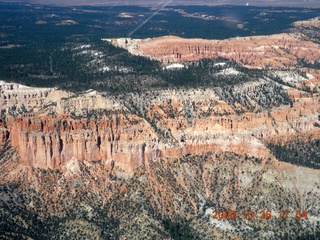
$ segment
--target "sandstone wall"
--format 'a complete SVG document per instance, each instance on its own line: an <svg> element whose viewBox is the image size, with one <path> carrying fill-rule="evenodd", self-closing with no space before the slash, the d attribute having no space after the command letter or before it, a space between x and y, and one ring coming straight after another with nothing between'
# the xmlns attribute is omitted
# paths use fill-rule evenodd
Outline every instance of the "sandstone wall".
<svg viewBox="0 0 320 240"><path fill-rule="evenodd" d="M73 158L83 161L93 161L100 160L110 169L117 167L131 173L141 165L147 165L160 157L168 159L188 154L202 154L210 152L229 151L265 158L273 156L266 147L266 142L278 140L284 142L293 137L301 135L311 139L320 137L319 118L320 107L319 94L312 94L299 89L308 80L311 87L319 84L320 72L315 69L304 69L310 76L306 78L296 78L281 71L274 72L284 77L285 81L296 85L284 88L290 96L292 105L273 106L272 99L276 93L272 93L272 87L279 84L267 78L236 85L231 91L244 101L240 102L232 102L221 94L222 89L154 90L144 93L128 93L121 96L110 96L90 90L82 94L77 94L45 88L32 88L17 84L0 82L0 148L9 140L12 146L17 149L20 159L29 166L54 169L62 167ZM166 62L182 62L208 57L222 57L235 60L242 65L254 68L297 68L300 59L307 58L312 64L320 60L320 46L310 41L303 41L288 34L281 34L270 36L260 36L220 40L186 39L171 37L141 40L127 39L110 39L113 44L126 48L132 53L146 56ZM255 92L260 90L262 85L271 91L256 96ZM262 96L264 105L259 106L258 96ZM254 106L253 110L244 103Z"/></svg>
<svg viewBox="0 0 320 240"><path fill-rule="evenodd" d="M173 62L194 61L204 58L216 58L221 57L235 60L243 65L258 68L265 66L276 68L293 68L297 66L299 59L308 59L311 63L320 60L320 49L318 44L308 41L302 41L289 34L277 34L279 35L263 36L240 37L222 40L188 39L172 36L167 36L149 39L112 39L111 43L115 45L126 49L132 53L138 55L147 56L161 61L165 63Z"/></svg>
<svg viewBox="0 0 320 240"><path fill-rule="evenodd" d="M2 127L0 139L3 143L5 139L10 139L13 147L17 148L20 158L28 165L43 168L59 168L73 158L90 161L102 160L106 167L110 168L114 165L128 172L132 172L141 165L146 165L160 157L169 158L179 157L186 154L204 154L208 152L231 151L259 157L272 157L265 145L265 140L280 138L285 141L286 137L293 136L297 134L307 134L312 138L319 136L319 129L313 125L318 121L319 101L316 97L299 100L295 102L292 108L286 106L275 108L271 111L258 113L246 113L241 115L233 114L218 116L214 114L199 118L198 112L192 120L185 118L182 113L186 103L182 100L167 100L152 104L146 112L148 121L123 109L110 112L94 119L84 118L74 119L66 115L50 116L31 114L26 114L19 117L8 117L6 128ZM166 114L166 109L174 107L177 113L173 115ZM167 138L172 138L173 142L164 142L161 135L165 131ZM205 100L194 100L196 104ZM156 126L151 125L155 122Z"/></svg>

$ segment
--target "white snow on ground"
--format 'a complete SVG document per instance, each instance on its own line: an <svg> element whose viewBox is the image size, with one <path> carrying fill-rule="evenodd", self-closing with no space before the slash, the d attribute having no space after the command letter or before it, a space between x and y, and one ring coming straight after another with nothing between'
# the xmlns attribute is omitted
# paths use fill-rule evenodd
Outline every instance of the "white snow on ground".
<svg viewBox="0 0 320 240"><path fill-rule="evenodd" d="M133 17L130 13L124 12L123 12L119 14L118 17L125 18L133 18Z"/></svg>
<svg viewBox="0 0 320 240"><path fill-rule="evenodd" d="M106 66L100 69L99 70L99 71L106 72L110 71L112 69L110 67Z"/></svg>
<svg viewBox="0 0 320 240"><path fill-rule="evenodd" d="M170 65L169 65L164 68L168 69L181 69L185 67L183 64L175 63Z"/></svg>
<svg viewBox="0 0 320 240"><path fill-rule="evenodd" d="M124 73L132 72L132 69L125 67L121 67L115 66L111 67L107 66L105 66L97 70L103 72L116 71Z"/></svg>
<svg viewBox="0 0 320 240"><path fill-rule="evenodd" d="M287 83L298 83L303 81L306 80L306 79L298 74L298 73L290 71L275 71L274 74L280 78L281 78L281 80ZM309 77L308 74L307 77ZM311 76L313 77L312 74Z"/></svg>
<svg viewBox="0 0 320 240"><path fill-rule="evenodd" d="M75 54L76 55L90 55L94 57L103 57L104 55L102 52L94 50L84 50L80 52Z"/></svg>
<svg viewBox="0 0 320 240"><path fill-rule="evenodd" d="M115 69L120 72L127 73L132 71L132 69L125 67L116 67Z"/></svg>
<svg viewBox="0 0 320 240"><path fill-rule="evenodd" d="M216 74L219 75L238 75L242 74L242 73L233 68L228 68L223 70Z"/></svg>
<svg viewBox="0 0 320 240"><path fill-rule="evenodd" d="M115 71L125 73L131 72L134 70L133 69L129 67L119 66L107 66L104 64L108 64L105 61L104 57L107 56L102 52L97 50L91 49L89 48L93 47L89 44L85 44L87 45L76 46L78 47L73 48L73 50L79 50L74 53L75 56L82 55L87 55L93 58L92 59L92 60L85 65L90 68L94 67L96 71L102 72L106 72Z"/></svg>
<svg viewBox="0 0 320 240"><path fill-rule="evenodd" d="M306 75L309 80L312 79L316 78L312 75L308 73Z"/></svg>
<svg viewBox="0 0 320 240"><path fill-rule="evenodd" d="M224 62L220 62L222 63L217 63L213 65L215 66L225 66L227 64Z"/></svg>
<svg viewBox="0 0 320 240"><path fill-rule="evenodd" d="M90 44L85 44L87 45L82 45L75 48L73 49L76 50L82 49L89 48L92 46Z"/></svg>

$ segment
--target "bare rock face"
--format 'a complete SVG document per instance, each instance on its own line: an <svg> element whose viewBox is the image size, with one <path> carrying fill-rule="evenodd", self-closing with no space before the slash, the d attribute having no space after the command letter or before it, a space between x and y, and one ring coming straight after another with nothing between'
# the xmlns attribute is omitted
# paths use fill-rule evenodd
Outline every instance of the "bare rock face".
<svg viewBox="0 0 320 240"><path fill-rule="evenodd" d="M115 39L102 39L116 46L126 49L133 54L147 57L161 61L166 65L166 68L173 68L172 63L182 63L207 58L223 58L235 61L239 64L246 67L256 69L299 69L307 73L308 77L305 82L312 90L315 85L320 85L320 73L317 67L307 67L319 65L320 53L320 47L318 39L319 18L297 22L293 24L294 28L290 34L286 33L264 36L239 37L223 40L191 39L186 39L174 36L165 36L156 38L140 39L123 38Z"/></svg>
<svg viewBox="0 0 320 240"><path fill-rule="evenodd" d="M22 106L26 109L29 109L35 107L39 107L43 106L46 98L47 100L49 93L54 89L42 88L34 88L25 86L20 84L12 83L7 83L0 80L0 93L1 91L0 101L1 109L7 109L11 107Z"/></svg>
<svg viewBox="0 0 320 240"><path fill-rule="evenodd" d="M11 96L13 103L22 97L18 94L32 96L30 92L37 93L40 99L28 105L29 112L19 114L11 109L6 103L1 107L9 113L0 121L0 142L3 146L8 139L17 151L20 158L26 165L40 168L61 169L73 158L82 161L94 161L101 160L107 169L119 169L131 174L140 166L148 167L150 163L160 158L168 159L177 158L187 154L198 155L214 152L228 151L263 158L273 157L265 142L278 140L285 141L290 137L305 135L312 139L316 139L319 135L319 129L315 123L318 123L319 95L306 95L296 94L291 106L285 105L255 112L249 111L243 106L238 107L243 113L239 114L236 109L219 97L218 90L157 90L147 93L133 93L122 96L122 100L107 96L91 91L78 96L52 89L27 89ZM255 83L247 83L234 90L242 92L252 89ZM132 103L135 110L131 111ZM16 108L22 108L17 103Z"/></svg>
<svg viewBox="0 0 320 240"><path fill-rule="evenodd" d="M293 24L296 27L312 27L319 28L320 26L320 17L317 17L309 20L303 21L298 21Z"/></svg>
<svg viewBox="0 0 320 240"><path fill-rule="evenodd" d="M265 75L257 74L251 79L228 85L201 87L150 88L146 91L134 91L112 95L91 90L79 94L48 88L35 88L0 81L0 189L1 227L8 230L8 237L25 238L27 233L32 237L55 239L65 238L70 239L86 238L105 239L131 239L134 232L137 239L174 239L170 236L173 225L186 233L186 238L201 239L283 239L315 235L319 233L320 211L320 165L318 161L320 136L320 92L316 91L320 81L320 69L300 67L301 59L306 58L312 64L317 64L320 54L319 45L302 39L295 35L282 34L271 36L251 37L219 41L170 37L143 40L125 39L110 40L113 44L126 48L132 53L150 57L167 63L180 62L169 66L166 70L185 67L186 62L208 57L222 57L236 61L241 65L250 68L269 69ZM272 220L225 219L221 221L212 218L214 210L235 210L239 215L250 209L257 214L263 209L272 211ZM223 70L213 73L228 76L244 76L244 71L222 66L229 61L216 63ZM295 220L295 210L308 211L308 219ZM279 161L284 154L298 160L287 163ZM289 211L290 218L285 220L278 211Z"/></svg>
<svg viewBox="0 0 320 240"><path fill-rule="evenodd" d="M137 121L133 125L120 113L113 113L113 117L110 120L105 114L99 121L87 120L75 120L70 118L60 117L55 118L49 117L34 118L26 117L21 117L9 120L9 125L11 140L13 146L18 148L20 158L31 166L54 169L65 163L74 157L82 161L86 160L90 161L101 160L106 163L114 161L123 169L131 171L137 166L142 165L145 155L145 141L155 135L146 125L146 123L133 116L128 116L131 121Z"/></svg>
<svg viewBox="0 0 320 240"><path fill-rule="evenodd" d="M3 128L1 128L0 131L0 145L2 145L6 144L5 143L9 138L9 133L7 129ZM1 150L1 146L0 147Z"/></svg>
<svg viewBox="0 0 320 240"><path fill-rule="evenodd" d="M264 36L241 37L222 40L188 39L172 36L167 36L149 39L113 39L109 40L112 44L126 49L133 54L145 56L159 60L165 63L189 61L195 61L204 58L216 58L221 57L235 60L243 65L255 68L260 68L266 66L273 68L281 68L296 67L299 59L307 58L310 61L318 61L320 54L319 45L311 42L301 40L289 34L276 34L278 35Z"/></svg>
<svg viewBox="0 0 320 240"><path fill-rule="evenodd" d="M92 90L79 94L47 88L33 88L17 84L0 81L0 150L8 141L16 149L20 158L26 165L47 169L63 169L71 159L91 162L101 160L108 170L118 169L131 174L141 166L149 167L150 163L160 158L168 160L186 155L198 155L214 152L229 151L261 158L274 158L267 146L269 142L285 142L301 136L306 141L320 138L319 108L319 95L320 71L316 68L305 68L302 63L307 62L312 65L318 64L320 57L320 46L313 42L305 40L298 34L284 34L268 36L258 36L237 38L222 40L186 39L170 36L151 39L106 39L113 44L128 49L131 53L145 56L162 61L166 64L179 61L180 65L169 65L169 69L183 66L185 62L208 58L216 58L221 57L232 60L245 67L259 69L273 69L268 76L233 86L226 89L219 87L204 89L183 89L151 90L147 92L122 93L118 96L101 93ZM217 74L230 75L244 74L232 68L226 68ZM308 24L315 28L319 19L315 19L310 22L296 22L295 27ZM300 70L306 74L302 76L291 69Z"/></svg>

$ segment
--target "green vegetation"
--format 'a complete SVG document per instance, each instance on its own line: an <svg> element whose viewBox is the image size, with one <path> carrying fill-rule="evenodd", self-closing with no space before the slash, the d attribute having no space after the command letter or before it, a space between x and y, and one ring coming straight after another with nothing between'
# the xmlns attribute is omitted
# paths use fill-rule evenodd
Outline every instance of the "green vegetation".
<svg viewBox="0 0 320 240"><path fill-rule="evenodd" d="M28 85L44 87L58 87L74 91L80 91L91 89L116 93L120 91L137 91L150 88L185 87L201 86L210 87L232 85L248 81L263 74L262 72L245 69L240 69L246 76L212 76L220 70L211 66L217 60L203 60L199 62L189 64L188 68L175 71L163 71L160 63L141 57L131 55L126 51L102 42L100 38L110 38L125 37L148 17L153 12L149 8L137 7L79 7L29 6L0 3L0 19L2 26L0 33L0 79L23 83ZM143 38L167 35L175 35L188 38L195 37L199 38L222 39L238 36L245 36L277 33L289 28L292 22L311 18L319 15L320 9L301 11L296 9L266 8L231 6L205 7L197 6L171 7L166 11L162 11L132 35L133 38ZM132 18L123 18L118 13L127 12ZM193 16L211 15L213 18L205 20L200 17ZM189 17L179 13L178 9L183 10ZM91 47L82 49L83 45L89 45ZM236 67L234 63L229 62L229 66ZM244 28L239 28L237 24L243 24Z"/></svg>
<svg viewBox="0 0 320 240"><path fill-rule="evenodd" d="M320 140L310 140L306 142L300 141L292 141L288 142L284 145L279 144L269 143L268 146L279 160L287 162L301 166L305 166L311 168L320 169Z"/></svg>
<svg viewBox="0 0 320 240"><path fill-rule="evenodd" d="M236 211L240 213L250 209L256 213L262 209L267 209L275 213L282 209L300 209L302 199L308 207L308 216L317 216L320 207L314 203L319 199L319 193L313 189L318 187L316 182L306 196L297 194L296 189L289 189L278 179L279 175L287 181L296 181L303 176L295 175L298 179L286 176L279 172L268 171L269 167L275 169L271 161L228 152L195 156L187 156L167 162L160 160L151 162L147 170L142 166L130 179L124 179L106 170L100 161L93 162L89 165L79 161L80 174L71 177L60 171L32 169L32 172L23 171L18 174L26 180L17 184L0 185L0 192L3 200L0 206L0 236L4 239L25 239L29 237L36 239L178 239L263 239L266 233L276 239L306 238L319 235L319 223L306 220L299 221L291 216L287 219L280 219L274 215L271 220L256 220L246 221L241 219L219 222L229 225L232 229L223 229L212 222L212 209L229 210L236 203ZM33 184L34 178L27 180L31 173L36 177L37 189ZM274 181L265 181L265 174L274 176ZM0 162L1 168L6 166ZM301 228L302 221L305 227Z"/></svg>

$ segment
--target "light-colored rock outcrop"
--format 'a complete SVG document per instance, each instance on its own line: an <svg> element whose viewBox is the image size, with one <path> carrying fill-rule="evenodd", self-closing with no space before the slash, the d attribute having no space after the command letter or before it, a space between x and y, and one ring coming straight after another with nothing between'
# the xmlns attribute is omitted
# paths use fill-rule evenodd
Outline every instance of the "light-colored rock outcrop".
<svg viewBox="0 0 320 240"><path fill-rule="evenodd" d="M1 109L7 109L11 107L20 107L24 106L27 109L31 109L35 107L39 108L44 105L45 102L48 102L48 94L54 89L44 88L34 88L19 84L13 83L7 83L3 81L0 81L0 103Z"/></svg>
<svg viewBox="0 0 320 240"><path fill-rule="evenodd" d="M149 39L133 39L129 38L117 39L109 39L109 41L116 46L124 48L133 54L145 56L159 60L165 63L173 62L192 61L198 60L204 58L216 58L221 57L235 60L243 65L255 68L261 68L265 66L275 68L294 68L298 65L298 60L306 58L311 62L318 61L320 54L320 50L319 45L309 41L303 41L289 34L283 34L267 36L238 37L225 40L188 39L172 36L167 36Z"/></svg>
<svg viewBox="0 0 320 240"><path fill-rule="evenodd" d="M213 89L202 90L198 89L188 90L160 90L143 94L127 94L122 100L92 91L77 95L52 89L31 89L20 86L25 91L10 95L13 102L18 102L22 94L29 96L28 90L35 93L34 102L30 101L30 112L15 116L8 115L1 120L0 131L0 141L2 146L6 140L10 140L12 146L18 150L18 154L25 164L36 167L53 169L63 167L70 159L75 158L81 161L92 161L101 160L108 169L116 167L131 173L138 167L143 165L148 166L153 161L161 157L167 159L180 157L186 154L204 154L210 152L229 151L263 158L272 156L265 145L265 141L273 139L280 139L285 142L288 137L300 134L305 134L312 138L318 138L320 131L314 124L318 121L319 103L319 95L295 97L292 107L288 106L275 107L268 111L254 112L246 111L241 114L237 114L234 109L217 95ZM130 111L130 106L126 104L130 101L135 103L135 108L142 112ZM2 110L8 109L8 103L1 106ZM240 89L251 87L245 85ZM36 102L37 95L40 99Z"/></svg>
<svg viewBox="0 0 320 240"><path fill-rule="evenodd" d="M156 38L140 39L123 38L115 39L102 39L116 46L126 49L133 54L147 57L158 60L167 65L173 63L177 63L191 61L195 61L206 58L218 58L220 57L235 61L241 65L249 68L264 69L268 68L273 69L300 69L308 74L313 78L304 82L313 89L314 85L320 85L320 75L319 71L309 68L304 67L304 64L319 64L320 54L320 45L307 39L309 37L302 37L300 32L290 34L286 33L264 36L237 37L224 40L192 39L186 39L174 36L165 36ZM295 23L294 27L309 26L319 28L319 20L316 18L311 20Z"/></svg>
<svg viewBox="0 0 320 240"><path fill-rule="evenodd" d="M312 93L304 91L308 85L312 91L319 87L320 79L320 71L315 68L305 68L300 65L302 60L315 65L320 60L320 46L314 42L303 40L296 34L283 34L267 36L258 36L235 38L224 40L187 39L171 36L149 39L105 39L115 45L127 49L133 54L145 56L162 61L166 64L198 60L204 58L216 58L221 57L235 61L239 64L249 68L274 69L270 76L235 85L228 89L219 88L151 90L147 92L132 92L116 96L91 90L77 94L50 88L36 88L0 81L0 148L9 140L25 164L42 168L63 168L70 159L77 159L81 161L92 161L101 160L107 169L119 168L131 173L141 165L149 166L150 162L159 158L170 159L180 157L187 154L204 154L210 152L229 151L264 158L273 157L265 143L272 141L284 142L300 135L307 139L318 139L320 135L319 121L320 103L319 93ZM218 62L223 71L217 74L241 76L245 74L232 68L225 68L226 63ZM289 94L290 103L282 98L285 91ZM297 22L295 26L300 27L308 22ZM319 19L314 19L309 25L315 26ZM297 68L305 73L304 77L297 72ZM168 65L170 66L188 66L187 65ZM277 83L271 77L279 79ZM288 105L281 105L284 101Z"/></svg>

